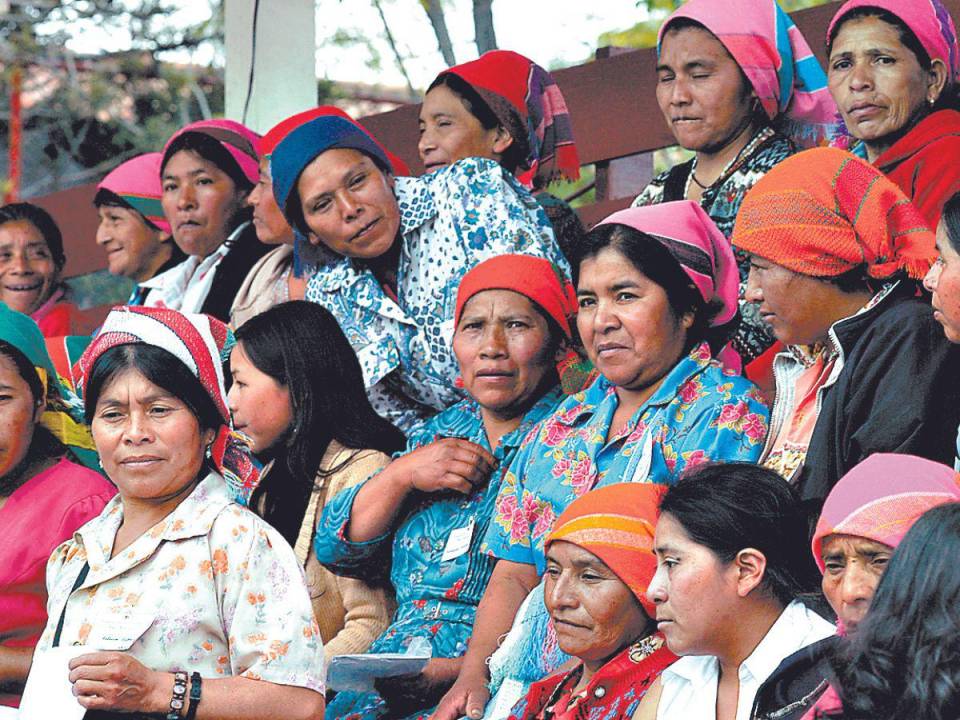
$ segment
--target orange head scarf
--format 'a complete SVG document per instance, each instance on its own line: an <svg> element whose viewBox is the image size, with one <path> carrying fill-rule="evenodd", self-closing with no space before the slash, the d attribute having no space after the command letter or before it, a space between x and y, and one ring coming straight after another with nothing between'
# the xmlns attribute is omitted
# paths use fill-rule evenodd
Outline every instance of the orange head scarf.
<svg viewBox="0 0 960 720"><path fill-rule="evenodd" d="M799 273L816 277L833 277L865 265L867 275L876 279L888 278L901 271L916 279L923 278L936 257L935 238L922 215L897 186L873 166L846 152L835 148L815 148L792 156L771 169L747 194L738 213L731 242L741 249Z"/></svg>
<svg viewBox="0 0 960 720"><path fill-rule="evenodd" d="M581 547L599 558L627 585L640 602L648 616L655 617L657 608L646 598L646 591L656 572L657 560L653 550L654 532L657 521L659 502L666 487L660 485L644 483L622 483L599 488L585 494L570 504L557 520L553 530L545 540L545 548L555 541L562 540Z"/></svg>

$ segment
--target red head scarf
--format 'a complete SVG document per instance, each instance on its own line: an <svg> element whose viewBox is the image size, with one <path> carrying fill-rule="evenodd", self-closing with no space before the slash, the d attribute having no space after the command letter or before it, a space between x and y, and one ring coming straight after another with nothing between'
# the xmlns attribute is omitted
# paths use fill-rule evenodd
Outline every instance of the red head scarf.
<svg viewBox="0 0 960 720"><path fill-rule="evenodd" d="M259 473L250 456L244 439L230 429L230 419L223 375L223 363L234 344L233 334L225 324L213 317L201 314L187 314L166 308L127 306L112 309L97 335L78 361L78 389L82 392L98 359L108 350L118 346L130 344L147 344L166 350L179 359L200 382L214 403L223 423L211 448L212 462L231 487L239 501L245 504L259 480Z"/></svg>
<svg viewBox="0 0 960 720"><path fill-rule="evenodd" d="M917 519L930 508L949 502L960 502L960 474L945 465L916 456L884 453L872 455L854 467L836 483L826 499L812 541L812 552L822 573L825 569L822 554L823 541L828 535L840 534L861 537L896 548Z"/></svg>
<svg viewBox="0 0 960 720"><path fill-rule="evenodd" d="M366 128L341 109L330 105L324 105L299 113L287 118L276 125L263 136L260 147L262 156L269 158L278 144L293 130L316 117L327 116L340 117L352 123L365 132L383 151L389 161L392 173L396 176L410 176L409 168L404 161L382 145Z"/></svg>
<svg viewBox="0 0 960 720"><path fill-rule="evenodd" d="M476 60L451 67L439 74L438 78L448 73L456 75L472 87L484 100L502 124L525 151L524 173L520 178L529 186L536 177L538 185L544 185L558 176L571 180L578 179L580 162L573 135L572 125L564 97L550 73L524 56L511 51L494 50L486 53Z"/></svg>
<svg viewBox="0 0 960 720"><path fill-rule="evenodd" d="M571 283L557 266L545 259L527 255L511 254L489 259L478 264L465 274L459 285L455 313L455 323L459 324L462 311L468 300L479 292L495 289L511 290L525 296L539 307L556 322L569 340L571 336L570 320L577 314L576 294Z"/></svg>
<svg viewBox="0 0 960 720"><path fill-rule="evenodd" d="M847 152L833 148L815 148L795 155L781 162L756 183L746 196L739 211L731 240L736 247L802 274L817 277L837 276L864 265L870 277L883 280L902 270L915 279L923 278L936 258L935 238L922 215L897 186L873 166Z"/></svg>
<svg viewBox="0 0 960 720"><path fill-rule="evenodd" d="M656 616L656 607L646 598L646 591L656 572L657 560L653 550L654 533L658 515L659 502L666 487L647 483L623 483L601 487L585 494L570 504L557 520L552 531L545 541L545 549L554 541L563 540L581 547L599 558L629 587L651 618Z"/></svg>

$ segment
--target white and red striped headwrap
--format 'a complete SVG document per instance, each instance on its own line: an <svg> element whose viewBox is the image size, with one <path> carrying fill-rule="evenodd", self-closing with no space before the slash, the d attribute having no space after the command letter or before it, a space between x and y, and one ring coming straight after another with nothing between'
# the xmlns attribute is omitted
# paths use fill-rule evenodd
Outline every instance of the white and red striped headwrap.
<svg viewBox="0 0 960 720"><path fill-rule="evenodd" d="M165 308L134 306L118 306L111 310L99 332L78 361L75 375L79 377L78 389L82 394L97 360L107 351L118 346L130 344L147 344L166 350L179 359L200 382L213 401L223 420L211 449L213 463L229 484L240 502L245 504L259 480L259 471L250 455L245 437L231 430L222 366L234 344L233 335L227 326L216 318L202 314L188 314Z"/></svg>

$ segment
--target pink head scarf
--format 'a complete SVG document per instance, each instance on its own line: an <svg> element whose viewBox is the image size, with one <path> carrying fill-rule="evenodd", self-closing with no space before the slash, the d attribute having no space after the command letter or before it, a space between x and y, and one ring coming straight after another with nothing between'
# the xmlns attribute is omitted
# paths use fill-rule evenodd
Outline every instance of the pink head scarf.
<svg viewBox="0 0 960 720"><path fill-rule="evenodd" d="M238 502L246 503L259 481L259 469L250 456L245 439L231 429L223 371L223 363L235 343L232 333L224 323L208 315L182 313L166 308L126 306L112 308L99 332L78 361L78 389L82 394L97 360L113 347L130 344L147 344L166 350L182 362L199 381L212 400L220 415L222 424L210 449L212 462L231 488Z"/></svg>
<svg viewBox="0 0 960 720"><path fill-rule="evenodd" d="M108 174L97 187L114 193L156 227L168 234L172 232L170 226L164 215L161 204L162 188L160 180L162 153L154 152L137 156L124 162Z"/></svg>
<svg viewBox="0 0 960 720"><path fill-rule="evenodd" d="M822 554L823 541L828 535L840 534L862 537L895 548L916 520L930 508L949 502L960 502L960 474L945 465L926 459L910 455L882 453L872 455L853 468L837 482L826 499L812 541L812 552L821 572L825 569Z"/></svg>
<svg viewBox="0 0 960 720"><path fill-rule="evenodd" d="M735 257L730 243L698 203L688 200L684 200L643 207L632 208L616 212L597 225L621 224L651 236L662 244L677 261L699 291L709 309L714 311L710 324L715 327L729 323L738 312L739 276Z"/></svg>
<svg viewBox="0 0 960 720"><path fill-rule="evenodd" d="M767 116L786 135L803 148L823 144L846 136L846 131L827 86L827 77L806 40L790 18L774 0L690 0L668 17L661 27L658 38L658 53L666 30L675 19L686 18L703 25L722 43L749 80Z"/></svg>
<svg viewBox="0 0 960 720"><path fill-rule="evenodd" d="M892 14L911 30L932 60L941 60L945 65L949 74L948 84L956 83L960 75L960 48L954 23L948 11L939 0L851 0L843 5L834 16L827 31L828 44L845 16L857 8L877 8Z"/></svg>
<svg viewBox="0 0 960 720"><path fill-rule="evenodd" d="M187 125L175 132L165 144L163 152L163 165L169 160L168 153L172 143L179 137L187 133L197 133L206 135L218 141L238 163L239 168L252 185L256 185L259 179L259 153L260 135L240 123L225 119L200 120Z"/></svg>

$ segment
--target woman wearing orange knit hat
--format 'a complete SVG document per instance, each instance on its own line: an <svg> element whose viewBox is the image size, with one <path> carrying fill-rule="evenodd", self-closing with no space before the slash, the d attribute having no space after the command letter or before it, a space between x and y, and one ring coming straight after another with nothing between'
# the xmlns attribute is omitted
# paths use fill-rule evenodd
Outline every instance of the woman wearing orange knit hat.
<svg viewBox="0 0 960 720"><path fill-rule="evenodd" d="M775 359L776 397L763 462L797 485L804 500L818 507L837 479L873 452L909 453L949 464L953 456L952 429L960 418L960 383L956 376L960 352L944 340L917 288L936 256L934 237L922 215L896 185L871 165L841 150L818 147L785 160L759 181L746 197L738 215L731 242L752 256L746 299L755 304L777 338L789 347Z"/></svg>

